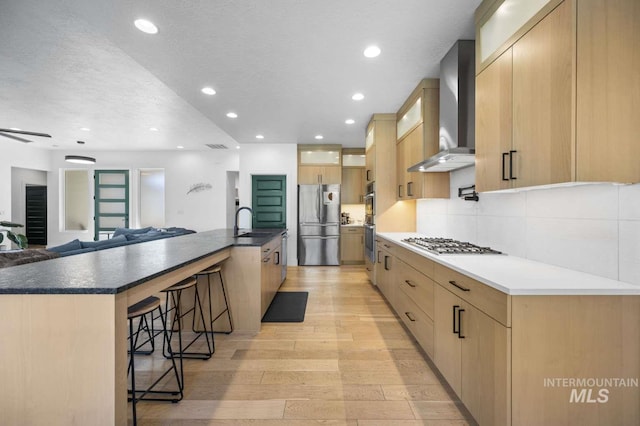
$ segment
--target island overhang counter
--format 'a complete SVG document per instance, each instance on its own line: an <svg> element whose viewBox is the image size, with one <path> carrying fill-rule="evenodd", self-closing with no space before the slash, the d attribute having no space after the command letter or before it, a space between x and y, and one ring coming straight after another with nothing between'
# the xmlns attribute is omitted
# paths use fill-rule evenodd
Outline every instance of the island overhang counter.
<svg viewBox="0 0 640 426"><path fill-rule="evenodd" d="M0 272L0 315L3 325L0 329L0 408L3 424L67 424L118 425L127 423L127 307L211 266L222 262L226 287L235 328L239 332L256 332L260 330L261 298L260 261L263 247L275 247L285 231L281 229L263 230L260 237L234 238L232 230L221 229L154 241L6 268Z"/></svg>

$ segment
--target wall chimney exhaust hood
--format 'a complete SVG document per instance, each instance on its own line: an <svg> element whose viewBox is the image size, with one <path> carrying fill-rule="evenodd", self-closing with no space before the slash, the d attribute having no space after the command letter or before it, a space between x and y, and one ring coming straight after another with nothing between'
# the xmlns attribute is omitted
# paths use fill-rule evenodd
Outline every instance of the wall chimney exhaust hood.
<svg viewBox="0 0 640 426"><path fill-rule="evenodd" d="M475 40L458 40L440 62L440 107L439 153L407 169L410 172L446 172L474 165L475 161Z"/></svg>

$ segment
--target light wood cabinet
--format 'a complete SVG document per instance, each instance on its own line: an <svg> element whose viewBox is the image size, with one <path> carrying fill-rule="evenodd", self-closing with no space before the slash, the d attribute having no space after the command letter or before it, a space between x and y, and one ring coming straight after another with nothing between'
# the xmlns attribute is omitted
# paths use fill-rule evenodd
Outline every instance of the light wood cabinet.
<svg viewBox="0 0 640 426"><path fill-rule="evenodd" d="M341 145L298 145L298 184L341 184L342 178L341 153Z"/></svg>
<svg viewBox="0 0 640 426"><path fill-rule="evenodd" d="M365 177L366 183L371 183L375 181L376 156L375 153L375 124L373 116L372 119L367 128L365 147L365 153L366 157L365 162Z"/></svg>
<svg viewBox="0 0 640 426"><path fill-rule="evenodd" d="M306 165L304 166L299 166L298 171L298 184L341 184L342 174L342 168L339 166L312 166Z"/></svg>
<svg viewBox="0 0 640 426"><path fill-rule="evenodd" d="M365 167L343 167L342 172L341 200L341 204L364 204L365 180Z"/></svg>
<svg viewBox="0 0 640 426"><path fill-rule="evenodd" d="M477 68L476 97L476 187L480 191L569 182L640 182L640 163L633 160L640 155L640 144L635 142L635 135L640 134L640 121L634 117L640 100L640 68L636 65L640 59L640 32L636 23L640 21L640 9L637 0L610 2L603 0L551 0L542 7L494 53L485 53L486 58ZM477 34L502 2L487 0L477 10ZM511 133L511 148L507 145ZM509 108L509 95L513 104Z"/></svg>
<svg viewBox="0 0 640 426"><path fill-rule="evenodd" d="M436 154L439 150L439 79L424 79L414 90L397 113L396 176L396 196L398 200L404 200L426 198L449 198L449 172L435 173L407 172L408 168L425 159Z"/></svg>
<svg viewBox="0 0 640 426"><path fill-rule="evenodd" d="M262 246L261 249L262 255L261 262L261 315L263 316L271 303L281 284L282 260L282 251L281 238L277 238Z"/></svg>
<svg viewBox="0 0 640 426"><path fill-rule="evenodd" d="M384 277L380 290L477 422L481 425L530 425L553 424L582 425L637 424L640 420L640 387L604 387L607 403L598 403L600 388L561 385L563 380L597 378L636 378L640 376L640 296L594 296L574 295L552 296L511 296L461 273L417 254L378 236L378 274ZM551 380L556 385L544 385ZM421 290L419 283L426 284Z"/></svg>
<svg viewBox="0 0 640 426"><path fill-rule="evenodd" d="M415 200L397 202L395 181L396 177L396 114L373 114L367 128L367 133L371 142L366 153L366 160L372 169L375 180L375 224L377 232L414 232L416 224Z"/></svg>
<svg viewBox="0 0 640 426"><path fill-rule="evenodd" d="M362 226L354 227L348 227L342 226L340 232L341 262L343 264L364 264L364 230Z"/></svg>

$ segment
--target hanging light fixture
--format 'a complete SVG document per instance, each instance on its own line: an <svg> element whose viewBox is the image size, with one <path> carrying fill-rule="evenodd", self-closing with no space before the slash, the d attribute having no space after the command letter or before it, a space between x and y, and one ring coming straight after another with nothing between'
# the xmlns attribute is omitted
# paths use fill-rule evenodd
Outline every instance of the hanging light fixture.
<svg viewBox="0 0 640 426"><path fill-rule="evenodd" d="M94 164L96 163L96 159L92 157L85 156L71 155L65 155L65 161L72 163L81 164Z"/></svg>

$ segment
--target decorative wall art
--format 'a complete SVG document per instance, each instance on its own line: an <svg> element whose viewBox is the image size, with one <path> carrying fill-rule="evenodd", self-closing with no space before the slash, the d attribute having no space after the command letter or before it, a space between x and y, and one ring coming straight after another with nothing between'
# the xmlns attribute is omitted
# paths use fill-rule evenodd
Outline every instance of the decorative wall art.
<svg viewBox="0 0 640 426"><path fill-rule="evenodd" d="M208 183L198 183L191 185L189 190L187 193L187 195L191 193L195 193L205 191L211 190L212 189L212 185Z"/></svg>

